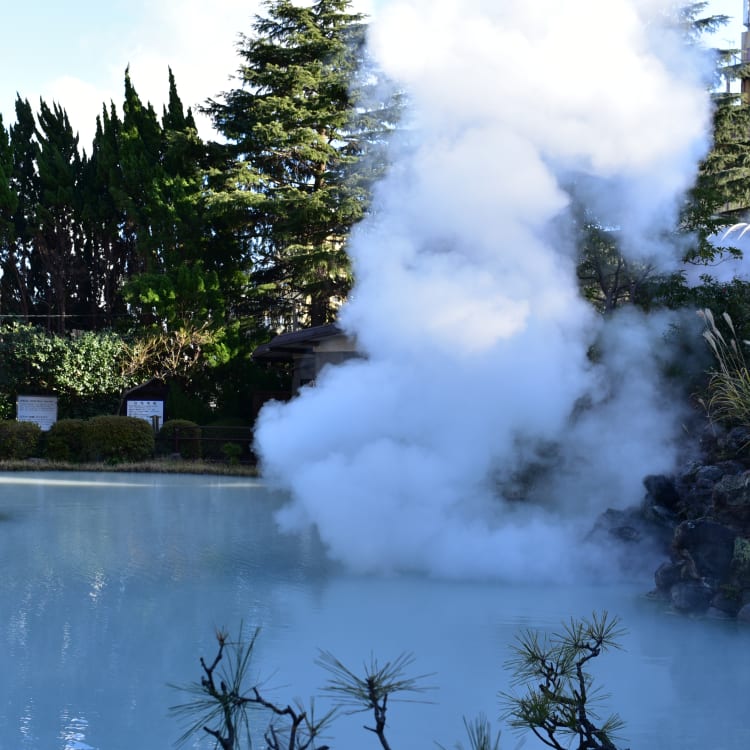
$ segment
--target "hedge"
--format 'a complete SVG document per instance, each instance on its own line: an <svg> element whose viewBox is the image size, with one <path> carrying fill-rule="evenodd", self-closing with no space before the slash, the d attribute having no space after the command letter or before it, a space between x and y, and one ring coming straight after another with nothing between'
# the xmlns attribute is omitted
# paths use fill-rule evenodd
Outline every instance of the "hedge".
<svg viewBox="0 0 750 750"><path fill-rule="evenodd" d="M46 455L48 459L55 461L78 462L84 460L84 437L87 423L81 419L63 419L53 423L46 436Z"/></svg>
<svg viewBox="0 0 750 750"><path fill-rule="evenodd" d="M135 417L123 416L99 416L86 421L83 436L83 458L86 460L112 462L141 461L153 457L155 442L152 427L147 421Z"/></svg>
<svg viewBox="0 0 750 750"><path fill-rule="evenodd" d="M36 423L12 420L0 420L0 459L26 459L38 454L42 431Z"/></svg>

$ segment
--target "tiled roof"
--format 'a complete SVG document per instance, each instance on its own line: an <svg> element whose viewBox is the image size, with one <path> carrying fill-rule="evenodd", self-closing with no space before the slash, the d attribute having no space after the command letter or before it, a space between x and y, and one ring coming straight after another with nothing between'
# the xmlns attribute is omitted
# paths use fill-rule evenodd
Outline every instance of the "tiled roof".
<svg viewBox="0 0 750 750"><path fill-rule="evenodd" d="M290 354L312 350L314 344L324 339L344 334L342 330L337 324L325 324L327 325L316 326L278 335L269 342L256 348L252 355L254 359L264 359L271 360L288 359Z"/></svg>

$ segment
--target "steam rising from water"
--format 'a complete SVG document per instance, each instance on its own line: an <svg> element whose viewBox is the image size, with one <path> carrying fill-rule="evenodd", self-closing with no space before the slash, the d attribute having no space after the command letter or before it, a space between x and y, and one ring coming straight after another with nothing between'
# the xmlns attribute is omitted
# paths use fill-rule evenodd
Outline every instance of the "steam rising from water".
<svg viewBox="0 0 750 750"><path fill-rule="evenodd" d="M638 502L643 475L670 469L675 415L667 411L652 369L663 326L631 311L604 324L578 295L574 252L563 229L568 198L561 185L577 181L604 224L620 227L627 251L669 268L677 253L656 239L673 225L679 193L691 185L697 160L705 150L709 109L699 57L692 57L660 20L672 0L549 0L531 3L526 0L395 0L381 10L373 24L372 47L384 70L408 89L413 104L407 138L394 149L394 168L378 190L373 216L358 229L352 247L357 285L340 319L368 358L324 371L316 384L288 404L270 404L261 413L257 434L264 476L291 491L292 500L278 519L290 531L315 523L332 556L360 570L417 570L452 576L494 576L511 580L562 578L596 564L577 542L596 510ZM586 354L595 338L602 350L602 361L593 366Z"/></svg>

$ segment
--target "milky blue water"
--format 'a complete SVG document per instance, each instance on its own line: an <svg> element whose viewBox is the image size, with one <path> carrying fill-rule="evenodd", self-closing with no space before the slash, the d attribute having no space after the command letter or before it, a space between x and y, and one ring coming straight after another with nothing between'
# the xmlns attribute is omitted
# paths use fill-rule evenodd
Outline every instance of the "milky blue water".
<svg viewBox="0 0 750 750"><path fill-rule="evenodd" d="M110 474L0 474L0 750L167 750L183 730L167 708L183 699L171 686L200 679L199 656L214 656L214 628L262 627L252 671L267 696L282 704L317 693L327 676L314 662L320 648L329 650L355 669L374 654L381 662L412 651L415 673L435 673L424 682L437 688L424 696L432 703L391 705L389 737L394 750L452 746L463 737L462 717L484 712L494 720L498 714L497 691L508 689L507 650L521 627L556 628L562 620L605 608L621 617L628 630L623 649L600 658L593 671L613 695L609 703L626 721L625 746L647 750L739 750L750 743L750 630L731 623L674 617L643 597L652 582L567 587L511 586L494 582L448 582L413 576L383 578L354 576L328 562L315 535L281 536L276 530L272 514L282 501L253 479ZM369 719L361 715L336 721L328 741L332 748L378 749L376 737L361 728ZM502 748L542 748L534 738L503 731Z"/></svg>

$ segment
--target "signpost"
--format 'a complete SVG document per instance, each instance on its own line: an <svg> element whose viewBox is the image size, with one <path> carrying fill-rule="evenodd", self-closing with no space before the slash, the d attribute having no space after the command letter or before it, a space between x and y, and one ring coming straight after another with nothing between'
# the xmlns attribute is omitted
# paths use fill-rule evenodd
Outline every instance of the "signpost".
<svg viewBox="0 0 750 750"><path fill-rule="evenodd" d="M25 396L19 395L16 402L17 410L17 421L33 422L37 424L43 431L47 431L57 420L57 396Z"/></svg>
<svg viewBox="0 0 750 750"><path fill-rule="evenodd" d="M126 414L129 416L144 419L154 426L156 431L163 422L164 414L164 400L128 400L126 403Z"/></svg>

